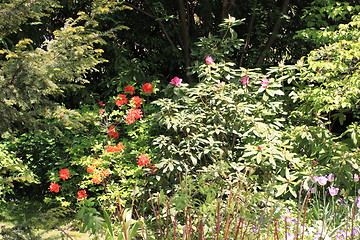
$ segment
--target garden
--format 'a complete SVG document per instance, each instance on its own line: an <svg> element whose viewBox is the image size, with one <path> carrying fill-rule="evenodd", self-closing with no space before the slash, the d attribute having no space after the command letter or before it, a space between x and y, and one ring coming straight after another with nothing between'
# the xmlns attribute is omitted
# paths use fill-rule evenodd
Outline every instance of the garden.
<svg viewBox="0 0 360 240"><path fill-rule="evenodd" d="M300 240L360 239L360 28L360 6L353 1L318 0L304 1L246 0L243 6L235 1L169 1L38 0L0 0L0 239L98 239L111 240L150 239L279 240Z"/></svg>

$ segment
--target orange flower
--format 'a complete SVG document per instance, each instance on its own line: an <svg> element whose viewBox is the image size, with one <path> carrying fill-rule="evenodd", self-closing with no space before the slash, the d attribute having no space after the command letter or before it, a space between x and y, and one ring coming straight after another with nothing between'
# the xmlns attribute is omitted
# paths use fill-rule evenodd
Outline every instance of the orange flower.
<svg viewBox="0 0 360 240"><path fill-rule="evenodd" d="M120 152L125 148L122 143L118 143L117 146L107 146L106 148L106 152L110 152L108 153L115 152Z"/></svg>
<svg viewBox="0 0 360 240"><path fill-rule="evenodd" d="M138 157L137 162L139 166L144 166L150 163L150 161L149 156L145 154L142 154Z"/></svg>
<svg viewBox="0 0 360 240"><path fill-rule="evenodd" d="M98 165L98 164L102 163L103 160L101 159L93 159L93 166L97 167Z"/></svg>
<svg viewBox="0 0 360 240"><path fill-rule="evenodd" d="M96 184L100 184L102 182L102 178L100 174L94 174L92 180L93 183Z"/></svg>
<svg viewBox="0 0 360 240"><path fill-rule="evenodd" d="M86 171L90 174L94 173L96 169L96 166L94 165L92 165L86 168L88 169Z"/></svg>
<svg viewBox="0 0 360 240"><path fill-rule="evenodd" d="M58 193L60 189L60 188L59 184L58 184L51 182L49 188L50 192L54 192Z"/></svg>
<svg viewBox="0 0 360 240"><path fill-rule="evenodd" d="M63 180L69 179L70 175L70 173L68 169L61 169L59 172L59 177Z"/></svg>
<svg viewBox="0 0 360 240"><path fill-rule="evenodd" d="M108 169L102 169L102 171L100 173L101 176L105 178L109 176L111 173L112 172Z"/></svg>

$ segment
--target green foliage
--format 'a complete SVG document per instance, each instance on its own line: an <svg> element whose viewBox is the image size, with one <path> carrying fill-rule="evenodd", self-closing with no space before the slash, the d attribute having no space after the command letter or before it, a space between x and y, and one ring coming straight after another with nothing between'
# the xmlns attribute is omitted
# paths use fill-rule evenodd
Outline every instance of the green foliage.
<svg viewBox="0 0 360 240"><path fill-rule="evenodd" d="M48 234L53 228L61 229L60 227L67 220L71 213L69 209L62 207L45 208L41 202L28 201L26 198L16 199L10 198L6 204L2 204L2 209L0 216L0 221L2 225L0 232L2 239L16 240L23 239L56 239L54 238L49 238Z"/></svg>
<svg viewBox="0 0 360 240"><path fill-rule="evenodd" d="M59 7L56 0L42 0L38 1L22 0L16 0L14 1L2 1L0 4L0 39L8 35L17 31L21 31L21 25L25 23L28 19L32 19L32 24L38 24L42 17L52 11L54 7Z"/></svg>
<svg viewBox="0 0 360 240"><path fill-rule="evenodd" d="M58 96L67 92L76 90L89 81L84 78L86 73L94 71L97 64L105 60L100 57L103 51L96 46L103 43L99 32L95 31L90 27L94 22L84 13L80 13L77 19L69 19L65 22L64 27L53 32L54 36L49 40L44 42L41 47L34 48L32 44L32 40L27 38L19 41L14 47L14 49L6 49L0 50L0 54L2 54L0 74L1 101L0 110L0 115L3 120L0 126L1 132L13 130L15 126L19 129L23 126L31 126L34 122L36 118L49 116L56 109L57 105L54 101L54 97Z"/></svg>
<svg viewBox="0 0 360 240"><path fill-rule="evenodd" d="M298 31L297 35L295 35L295 38L303 38L310 41L314 44L314 48L321 46L328 43L332 43L338 39L338 35L333 32L339 28L341 29L342 24L347 23L351 18L359 13L360 8L356 1L345 1L322 0L318 1L313 1L310 6L304 9L302 18L306 23L308 28Z"/></svg>
<svg viewBox="0 0 360 240"><path fill-rule="evenodd" d="M1 161L0 166L0 200L4 199L6 194L12 193L15 182L20 182L26 184L34 183L38 183L36 175L31 170L28 165L24 164L22 160L16 156L14 152L10 152L6 144L0 144L0 157Z"/></svg>

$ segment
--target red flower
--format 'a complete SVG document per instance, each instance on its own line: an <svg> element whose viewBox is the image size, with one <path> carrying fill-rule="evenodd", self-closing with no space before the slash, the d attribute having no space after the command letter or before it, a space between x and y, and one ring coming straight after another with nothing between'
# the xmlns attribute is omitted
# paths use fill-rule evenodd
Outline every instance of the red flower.
<svg viewBox="0 0 360 240"><path fill-rule="evenodd" d="M136 109L137 108L141 107L141 102L142 104L143 99L137 96L134 96L130 101L131 104L135 104Z"/></svg>
<svg viewBox="0 0 360 240"><path fill-rule="evenodd" d="M61 169L59 172L59 177L63 180L69 179L70 175L69 170L67 169Z"/></svg>
<svg viewBox="0 0 360 240"><path fill-rule="evenodd" d="M81 190L77 192L78 195L77 199L81 199L88 196L86 192L86 190Z"/></svg>
<svg viewBox="0 0 360 240"><path fill-rule="evenodd" d="M124 90L125 93L129 93L130 95L134 95L135 91L135 88L131 86L127 85Z"/></svg>
<svg viewBox="0 0 360 240"><path fill-rule="evenodd" d="M106 148L106 152L110 153L113 152L120 152L125 148L122 143L118 143L117 146L107 146Z"/></svg>
<svg viewBox="0 0 360 240"><path fill-rule="evenodd" d="M145 93L151 94L153 89L153 87L151 83L145 83L142 87L142 91Z"/></svg>
<svg viewBox="0 0 360 240"><path fill-rule="evenodd" d="M314 166L317 165L317 161L312 161L312 165Z"/></svg>
<svg viewBox="0 0 360 240"><path fill-rule="evenodd" d="M150 174L156 174L158 172L158 168L157 170L154 164L152 164L147 167L150 169Z"/></svg>
<svg viewBox="0 0 360 240"><path fill-rule="evenodd" d="M105 109L101 109L100 108L99 113L100 116L104 114L105 113Z"/></svg>
<svg viewBox="0 0 360 240"><path fill-rule="evenodd" d="M60 185L55 183L51 182L49 188L50 192L54 192L58 193L60 189Z"/></svg>
<svg viewBox="0 0 360 240"><path fill-rule="evenodd" d="M115 102L117 106L121 106L128 103L128 98L127 100L126 95L122 94L119 94L117 97L116 102Z"/></svg>
<svg viewBox="0 0 360 240"><path fill-rule="evenodd" d="M106 105L102 102L104 101L100 101L97 103L101 106L105 106Z"/></svg>
<svg viewBox="0 0 360 240"><path fill-rule="evenodd" d="M143 117L142 113L140 109L130 109L128 112L128 114L125 120L128 124L131 124L135 122L135 119L141 119Z"/></svg>
<svg viewBox="0 0 360 240"><path fill-rule="evenodd" d="M138 157L137 162L139 166L144 166L150 163L150 161L149 156L145 154L142 154Z"/></svg>
<svg viewBox="0 0 360 240"><path fill-rule="evenodd" d="M110 126L107 133L108 133L109 137L111 138L118 139L119 135L118 131L116 131L114 126Z"/></svg>

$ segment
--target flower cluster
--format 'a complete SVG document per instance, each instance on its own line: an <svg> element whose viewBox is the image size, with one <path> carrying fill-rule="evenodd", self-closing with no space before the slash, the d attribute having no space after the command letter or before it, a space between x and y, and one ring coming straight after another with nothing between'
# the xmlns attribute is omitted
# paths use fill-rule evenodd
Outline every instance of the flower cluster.
<svg viewBox="0 0 360 240"><path fill-rule="evenodd" d="M143 116L143 114L141 110L136 108L132 109L131 108L128 112L127 116L126 116L125 120L129 125L134 123L135 121L135 119L141 119Z"/></svg>
<svg viewBox="0 0 360 240"><path fill-rule="evenodd" d="M124 94L119 94L116 99L115 102L116 106L120 107L121 106L128 103L128 99L126 95Z"/></svg>
<svg viewBox="0 0 360 240"><path fill-rule="evenodd" d="M135 88L133 86L129 86L129 85L125 87L124 91L125 93L129 93L130 95L134 95L135 93Z"/></svg>
<svg viewBox="0 0 360 240"><path fill-rule="evenodd" d="M68 169L61 169L59 172L59 177L63 180L69 179L70 177L70 173Z"/></svg>
<svg viewBox="0 0 360 240"><path fill-rule="evenodd" d="M333 182L335 181L335 177L334 174L331 173L327 176L319 176L321 177L316 176L312 177L311 180L313 183L317 183L321 186L325 186L328 182ZM330 195L332 196L336 196L339 192L339 188L337 188L332 186L327 188ZM354 174L353 177L354 182L358 182L359 180L359 178L358 174ZM315 192L315 190L314 188L310 191ZM359 191L360 193L360 190Z"/></svg>
<svg viewBox="0 0 360 240"><path fill-rule="evenodd" d="M119 135L119 134L118 130L117 132L115 126L110 126L107 133L108 133L109 137L114 139L118 139Z"/></svg>
<svg viewBox="0 0 360 240"><path fill-rule="evenodd" d="M138 165L142 167L150 163L150 159L148 155L144 154L142 154L138 157L137 161Z"/></svg>
<svg viewBox="0 0 360 240"><path fill-rule="evenodd" d="M120 94L116 97L115 101L115 105L119 107L129 103L131 108L127 111L127 114L124 120L128 124L132 124L134 123L136 119L140 119L144 116L143 115L142 111L138 108L141 108L143 101L143 99L138 96L134 96L129 100L126 94ZM153 85L150 83L145 83L142 87L142 92L145 94L151 94L153 91ZM135 87L127 85L124 90L124 93L129 93L127 94L134 95L135 93ZM110 133L109 136L111 137L115 139L119 136L114 133L110 136ZM113 137L115 136L116 138Z"/></svg>
<svg viewBox="0 0 360 240"><path fill-rule="evenodd" d="M90 174L92 174L92 178L91 181L95 184L99 184L107 177L112 173L109 169L99 168L97 167L102 163L102 159L94 159L93 162L93 164L87 167L86 171Z"/></svg>
<svg viewBox="0 0 360 240"><path fill-rule="evenodd" d="M61 169L59 172L59 178L63 180L66 180L70 178L70 171L67 169ZM49 187L49 191L52 192L58 193L60 190L60 185L56 183L52 182L51 182ZM79 190L78 193L78 199L81 199L89 195L86 194L86 190Z"/></svg>
<svg viewBox="0 0 360 240"><path fill-rule="evenodd" d="M120 152L125 148L123 144L122 143L119 143L115 146L107 146L105 150L106 152L111 153L118 153Z"/></svg>

